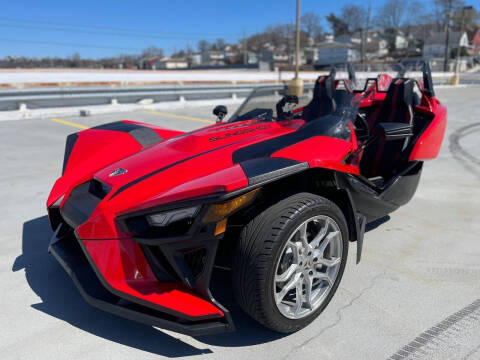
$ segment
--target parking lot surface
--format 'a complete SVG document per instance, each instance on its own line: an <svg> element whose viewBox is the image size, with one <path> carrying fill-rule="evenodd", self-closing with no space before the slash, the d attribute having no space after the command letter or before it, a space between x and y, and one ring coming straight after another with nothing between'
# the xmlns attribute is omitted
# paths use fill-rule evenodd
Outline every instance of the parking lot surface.
<svg viewBox="0 0 480 360"><path fill-rule="evenodd" d="M204 359L399 359L406 358L429 359L480 359L480 117L480 87L437 90L438 98L447 105L449 113L447 132L439 159L425 163L419 189L411 202L392 214L389 221L377 227L371 226L366 236L361 264L355 265L355 244L351 244L349 260L339 289L329 306L317 320L305 329L288 336L269 332L243 314L236 304L226 304L232 311L238 332L213 336L194 338L149 327L116 317L91 307L84 302L68 276L47 252L51 232L46 215L45 202L53 183L60 174L66 136L87 127L123 119L138 120L180 130L191 130L212 122L211 107L190 107L168 111L142 111L95 116L4 121L0 123L0 197L2 201L0 221L0 355L2 359L157 359L161 356L175 358L202 355Z"/></svg>

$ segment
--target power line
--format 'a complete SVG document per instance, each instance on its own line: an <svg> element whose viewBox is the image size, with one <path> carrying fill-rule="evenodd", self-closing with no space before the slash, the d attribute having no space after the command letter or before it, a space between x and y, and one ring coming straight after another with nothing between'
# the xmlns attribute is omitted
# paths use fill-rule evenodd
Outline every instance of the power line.
<svg viewBox="0 0 480 360"><path fill-rule="evenodd" d="M70 33L79 34L77 33L99 35L114 36L130 38L137 38L153 39L162 40L171 39L175 40L184 39L190 39L194 36L166 36L144 35L139 35L124 33L103 32L87 30L70 29L60 28L46 28L38 26L23 25L5 24L0 23L0 27L5 28L27 29L34 30L38 30L60 32ZM200 36L199 38L204 38L204 36Z"/></svg>
<svg viewBox="0 0 480 360"><path fill-rule="evenodd" d="M74 47L78 47L95 48L99 49L122 50L141 51L145 49L140 48L128 47L120 47L104 46L91 44L79 43L68 43L48 41L41 41L21 39L0 38L0 42L7 42L24 43L35 44L48 45Z"/></svg>
<svg viewBox="0 0 480 360"><path fill-rule="evenodd" d="M95 25L77 24L71 23L71 24L59 22L46 21L27 19L4 17L0 17L0 20L5 21L11 22L24 23L39 24L49 26L60 26L74 28L80 28L102 30L118 31L128 33L134 34L157 33L159 32L165 34L189 36L211 36L209 37L242 36L238 33L204 33L196 32L192 33L184 32L168 32L156 29L157 30L149 29L138 29L130 28L112 27Z"/></svg>

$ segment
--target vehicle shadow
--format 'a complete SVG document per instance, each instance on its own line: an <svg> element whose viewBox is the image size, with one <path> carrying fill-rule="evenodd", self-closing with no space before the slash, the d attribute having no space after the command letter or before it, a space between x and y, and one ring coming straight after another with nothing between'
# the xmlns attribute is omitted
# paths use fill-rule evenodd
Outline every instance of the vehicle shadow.
<svg viewBox="0 0 480 360"><path fill-rule="evenodd" d="M367 223L365 227L365 232L367 232L371 231L375 229L381 225L389 221L392 218L388 215L385 216L371 222Z"/></svg>
<svg viewBox="0 0 480 360"><path fill-rule="evenodd" d="M112 315L99 310L85 303L69 277L53 257L47 251L50 238L52 234L47 216L43 216L23 223L22 246L22 254L17 257L12 268L14 272L24 269L27 282L32 290L42 299L41 303L31 305L35 309L55 317L92 334L121 344L166 357L178 357L204 354L213 352L208 345L231 347L257 344L271 341L281 336L265 329L243 314L235 304L224 304L228 307L234 305L233 316L237 329L236 333L199 337L200 342L206 344L206 348L198 348L154 328Z"/></svg>

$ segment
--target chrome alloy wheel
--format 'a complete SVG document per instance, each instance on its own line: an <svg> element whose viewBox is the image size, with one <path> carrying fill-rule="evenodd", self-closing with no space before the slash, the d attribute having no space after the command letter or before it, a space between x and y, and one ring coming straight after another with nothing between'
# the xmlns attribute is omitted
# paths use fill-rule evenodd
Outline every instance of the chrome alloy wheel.
<svg viewBox="0 0 480 360"><path fill-rule="evenodd" d="M299 319L309 315L319 308L330 292L337 278L341 264L342 256L342 235L339 227L335 220L327 216L320 215L312 217L305 221L291 234L282 251L276 267L274 282L274 296L277 307L284 316L290 319Z"/></svg>

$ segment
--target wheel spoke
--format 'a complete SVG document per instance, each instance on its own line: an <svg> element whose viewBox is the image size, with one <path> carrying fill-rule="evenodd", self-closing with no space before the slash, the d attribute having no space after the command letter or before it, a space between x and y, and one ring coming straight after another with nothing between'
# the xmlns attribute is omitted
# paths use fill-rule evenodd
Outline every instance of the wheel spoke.
<svg viewBox="0 0 480 360"><path fill-rule="evenodd" d="M310 244L310 245L312 248L316 248L324 238L326 235L328 231L330 220L328 219L325 220L325 225L323 226L321 230L315 237Z"/></svg>
<svg viewBox="0 0 480 360"><path fill-rule="evenodd" d="M324 265L328 267L331 267L336 265L340 263L341 262L341 258L339 257L335 257L331 259L326 259L324 258L320 255L317 259L316 265L317 264L319 264Z"/></svg>
<svg viewBox="0 0 480 360"><path fill-rule="evenodd" d="M298 267L298 265L294 263L292 263L288 268L287 270L286 270L281 274L276 275L275 277L275 281L278 282L283 282L288 280L294 274Z"/></svg>
<svg viewBox="0 0 480 360"><path fill-rule="evenodd" d="M320 279L318 280L326 281L331 288L333 286L333 282L329 275L325 273L319 272L317 271L313 276L314 279Z"/></svg>
<svg viewBox="0 0 480 360"><path fill-rule="evenodd" d="M304 280L305 288L305 298L307 306L311 309L313 309L312 296L312 284L313 282L311 277L310 276L306 276Z"/></svg>
<svg viewBox="0 0 480 360"><path fill-rule="evenodd" d="M303 296L302 281L298 281L296 284L296 298L295 305L293 309L294 316L298 316L298 315L302 308L303 300Z"/></svg>
<svg viewBox="0 0 480 360"><path fill-rule="evenodd" d="M338 279L339 268L342 261L342 236L339 226L335 220L324 214L318 214L302 222L290 235L282 251L276 266L273 278L273 298L279 311L287 318L292 319L304 318L320 307Z"/></svg>
<svg viewBox="0 0 480 360"><path fill-rule="evenodd" d="M318 251L320 254L324 254L323 253L330 242L333 238L339 235L339 231L333 231L326 236L324 240L321 244L318 249Z"/></svg>
<svg viewBox="0 0 480 360"><path fill-rule="evenodd" d="M299 259L299 250L298 246L294 243L290 241L287 243L287 247L288 247L292 250L293 260L294 263L298 263Z"/></svg>
<svg viewBox="0 0 480 360"><path fill-rule="evenodd" d="M309 245L307 237L307 226L308 222L304 222L299 229L300 237L304 250L305 249L309 248Z"/></svg>
<svg viewBox="0 0 480 360"><path fill-rule="evenodd" d="M277 304L279 304L291 289L299 282L301 273L296 273L290 280L281 290L281 291L275 294Z"/></svg>

